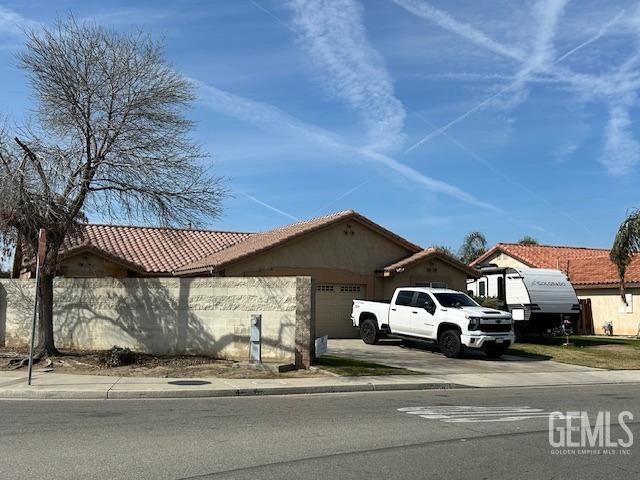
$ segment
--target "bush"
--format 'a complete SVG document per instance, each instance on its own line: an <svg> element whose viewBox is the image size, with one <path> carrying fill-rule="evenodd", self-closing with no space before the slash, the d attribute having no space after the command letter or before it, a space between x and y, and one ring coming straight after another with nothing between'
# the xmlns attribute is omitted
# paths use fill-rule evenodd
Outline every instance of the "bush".
<svg viewBox="0 0 640 480"><path fill-rule="evenodd" d="M128 348L113 346L111 349L100 353L98 360L101 366L108 368L130 365L137 362L137 355Z"/></svg>
<svg viewBox="0 0 640 480"><path fill-rule="evenodd" d="M505 305L503 301L496 297L474 297L474 300L482 306L484 307L491 308L499 310L506 310Z"/></svg>

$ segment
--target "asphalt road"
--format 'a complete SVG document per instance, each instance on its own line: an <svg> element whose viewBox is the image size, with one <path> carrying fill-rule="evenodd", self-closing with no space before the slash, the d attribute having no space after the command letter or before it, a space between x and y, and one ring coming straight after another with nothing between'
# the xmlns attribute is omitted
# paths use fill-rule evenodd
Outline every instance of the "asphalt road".
<svg viewBox="0 0 640 480"><path fill-rule="evenodd" d="M628 479L640 477L640 385L608 386L396 392L271 397L122 401L0 401L0 478L99 479L147 478L152 479L231 478L254 479L300 478L469 479ZM606 454L560 454L549 444L548 411L588 411L592 421L599 410L610 411L616 424L618 413L629 409L635 417L628 425L637 440L631 447L612 449ZM612 426L611 439L628 438L621 426Z"/></svg>

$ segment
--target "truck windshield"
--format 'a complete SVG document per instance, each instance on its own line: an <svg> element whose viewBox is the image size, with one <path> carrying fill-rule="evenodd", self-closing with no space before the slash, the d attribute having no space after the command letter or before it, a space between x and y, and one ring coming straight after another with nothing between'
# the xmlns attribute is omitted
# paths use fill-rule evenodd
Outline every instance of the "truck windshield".
<svg viewBox="0 0 640 480"><path fill-rule="evenodd" d="M461 293L435 293L434 295L438 301L443 307L454 308L458 308L466 306L479 306L475 301L465 294Z"/></svg>

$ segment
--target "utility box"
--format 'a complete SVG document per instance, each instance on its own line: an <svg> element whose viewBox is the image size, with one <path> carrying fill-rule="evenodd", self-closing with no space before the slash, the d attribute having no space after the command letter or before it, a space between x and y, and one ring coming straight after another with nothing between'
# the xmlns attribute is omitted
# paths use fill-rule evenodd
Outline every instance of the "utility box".
<svg viewBox="0 0 640 480"><path fill-rule="evenodd" d="M252 314L250 322L250 356L249 361L252 363L261 363L261 330L262 316L259 314Z"/></svg>

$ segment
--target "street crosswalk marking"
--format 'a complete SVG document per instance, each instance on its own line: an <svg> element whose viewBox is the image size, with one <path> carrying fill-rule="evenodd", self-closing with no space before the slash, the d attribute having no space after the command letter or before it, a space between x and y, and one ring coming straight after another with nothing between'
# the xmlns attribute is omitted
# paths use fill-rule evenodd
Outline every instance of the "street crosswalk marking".
<svg viewBox="0 0 640 480"><path fill-rule="evenodd" d="M422 407L409 407L399 408L398 411L432 420L437 420L448 423L470 423L503 422L518 421L527 419L542 418L548 417L551 412L545 411L542 409L525 406L508 407L492 406L436 406L430 407L424 406Z"/></svg>

